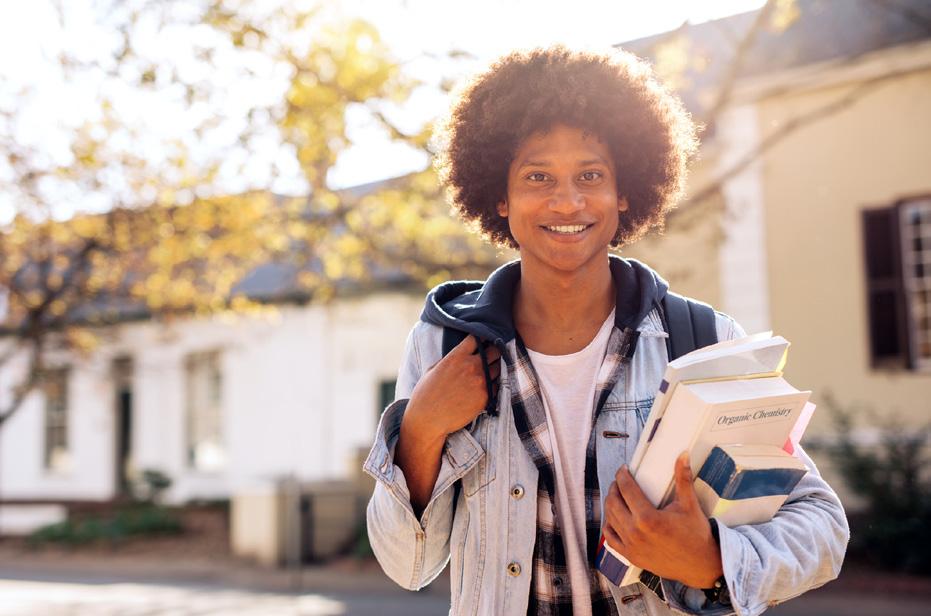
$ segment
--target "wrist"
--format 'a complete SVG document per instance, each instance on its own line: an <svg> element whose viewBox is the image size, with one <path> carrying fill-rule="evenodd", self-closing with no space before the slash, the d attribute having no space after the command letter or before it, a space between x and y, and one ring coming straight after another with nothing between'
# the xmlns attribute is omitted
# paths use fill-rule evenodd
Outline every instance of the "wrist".
<svg viewBox="0 0 931 616"><path fill-rule="evenodd" d="M701 577L696 577L693 584L689 584L690 587L701 589L710 589L715 588L718 582L723 577L723 568L721 564L720 558L719 556L715 564L714 564L703 573Z"/></svg>
<svg viewBox="0 0 931 616"><path fill-rule="evenodd" d="M719 531L716 520L712 517L709 521L710 538L709 551L711 568L708 572L704 583L698 588L707 589L716 589L721 583L723 576L723 563L720 552L720 544Z"/></svg>
<svg viewBox="0 0 931 616"><path fill-rule="evenodd" d="M402 418L400 430L400 438L415 442L419 448L434 448L441 447L445 442L447 434L443 429L435 425L421 412L417 406L409 403Z"/></svg>

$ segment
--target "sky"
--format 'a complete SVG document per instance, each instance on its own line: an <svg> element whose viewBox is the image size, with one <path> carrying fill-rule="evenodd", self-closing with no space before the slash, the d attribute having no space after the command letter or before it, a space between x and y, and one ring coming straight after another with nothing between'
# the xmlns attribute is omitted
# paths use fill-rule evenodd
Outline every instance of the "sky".
<svg viewBox="0 0 931 616"><path fill-rule="evenodd" d="M362 17L374 24L397 58L405 63L405 69L426 81L437 81L444 73L462 76L480 69L495 58L514 49L562 43L572 47L607 48L618 43L674 29L686 21L697 23L759 8L764 0L600 0L472 0L468 2L445 0L323 0L324 13L337 17ZM113 43L93 32L90 24L64 32L58 26L47 0L0 0L0 81L36 84L40 96L29 103L34 106L35 126L26 138L48 145L51 151L67 142L50 118L55 116L71 127L93 114L94 84L88 84L83 91L67 90L48 62L62 45L83 50L89 57ZM393 143L360 113L350 117L351 136L356 145L342 155L329 177L330 184L337 188L379 180L423 168L428 162L424 154ZM448 104L447 97L434 89L423 88L401 109L401 123L415 126L443 114ZM156 132L184 129L182 123L169 111L160 109L158 114L147 114ZM443 54L452 49L465 51L475 58L452 67L424 57ZM0 194L0 225L9 219L11 208ZM283 181L271 189L281 192L296 192L296 185ZM245 103L257 93L244 91L232 97ZM86 0L62 0L79 10ZM158 53L171 54L171 49L158 49Z"/></svg>
<svg viewBox="0 0 931 616"><path fill-rule="evenodd" d="M439 53L452 49L465 50L476 57L476 61L465 67L478 70L498 57L515 49L562 43L572 47L608 48L619 43L674 29L686 22L698 23L760 8L764 0L497 0L446 1L440 0L344 0L340 10L369 19L379 28L382 36L402 59L414 58L425 51ZM331 184L343 186L390 177L427 163L421 154L408 152L377 137L377 130L369 130L370 137L360 139L364 144L345 153L330 176ZM445 112L448 101L444 96L425 97L418 101L423 117L435 117Z"/></svg>

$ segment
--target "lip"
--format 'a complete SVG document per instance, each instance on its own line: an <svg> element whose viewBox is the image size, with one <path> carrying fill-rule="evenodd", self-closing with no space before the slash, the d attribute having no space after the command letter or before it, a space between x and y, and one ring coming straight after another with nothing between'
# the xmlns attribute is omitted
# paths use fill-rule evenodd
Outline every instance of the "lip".
<svg viewBox="0 0 931 616"><path fill-rule="evenodd" d="M573 223L559 223L539 226L540 230L548 237L560 242L566 242L570 243L580 241L588 236L595 226L594 223L575 222ZM551 231L545 227L550 226L572 226L575 225L586 225L585 229L577 233L567 234Z"/></svg>

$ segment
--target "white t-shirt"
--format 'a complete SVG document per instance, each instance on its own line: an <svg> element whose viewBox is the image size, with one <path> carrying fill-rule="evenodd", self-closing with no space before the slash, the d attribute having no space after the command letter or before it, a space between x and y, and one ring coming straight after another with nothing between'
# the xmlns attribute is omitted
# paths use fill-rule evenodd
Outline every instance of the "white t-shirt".
<svg viewBox="0 0 931 616"><path fill-rule="evenodd" d="M537 375L550 431L556 482L556 509L565 549L570 580L573 591L573 614L589 616L591 612L589 567L587 563L584 479L586 450L592 427L596 380L605 355L615 316L613 309L593 340L583 350L567 355L544 355L528 348L528 354Z"/></svg>

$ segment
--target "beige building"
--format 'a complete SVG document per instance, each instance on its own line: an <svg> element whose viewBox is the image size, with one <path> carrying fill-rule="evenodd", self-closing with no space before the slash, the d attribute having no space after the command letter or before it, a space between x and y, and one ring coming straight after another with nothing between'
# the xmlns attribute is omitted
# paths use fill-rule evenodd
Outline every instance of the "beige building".
<svg viewBox="0 0 931 616"><path fill-rule="evenodd" d="M686 203L674 214L664 237L651 237L625 250L625 254L650 262L669 279L674 289L704 300L735 316L749 331L772 330L793 342L786 375L797 387L811 389L822 410L816 414L808 437L826 434L831 426L825 403L832 396L843 408L869 408L881 415L898 415L913 427L931 421L931 33L918 20L927 3L896 3L907 10L893 10L881 3L798 1L798 20L776 31L767 23L742 58L734 86L704 143L689 183L692 194L703 193L711 197ZM622 45L661 64L665 46L674 45L694 61L685 72L684 98L699 117L724 79L739 39L753 27L754 12Z"/></svg>

